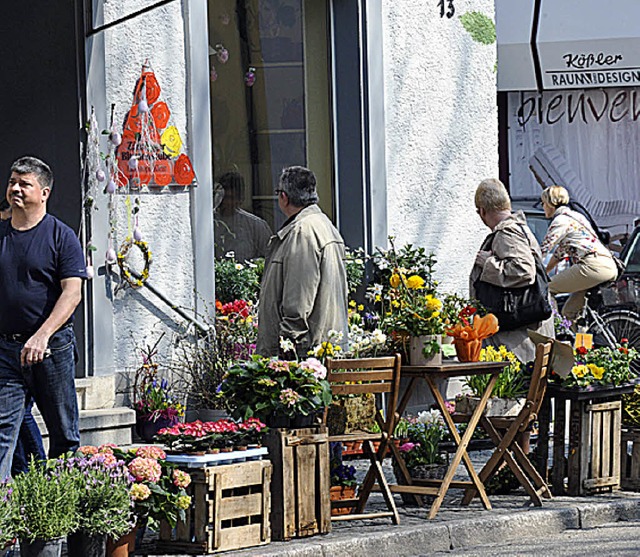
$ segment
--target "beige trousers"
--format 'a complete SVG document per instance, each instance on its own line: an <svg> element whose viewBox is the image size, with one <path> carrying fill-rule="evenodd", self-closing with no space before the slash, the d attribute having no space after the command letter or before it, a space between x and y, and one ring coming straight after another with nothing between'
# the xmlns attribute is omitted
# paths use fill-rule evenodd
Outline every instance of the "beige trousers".
<svg viewBox="0 0 640 557"><path fill-rule="evenodd" d="M596 285L613 280L617 277L618 270L614 261L611 257L593 254L585 257L578 263L552 277L549 284L549 290L552 295L560 293L572 293L563 308L562 312L564 316L573 321L579 314L584 304L585 292Z"/></svg>

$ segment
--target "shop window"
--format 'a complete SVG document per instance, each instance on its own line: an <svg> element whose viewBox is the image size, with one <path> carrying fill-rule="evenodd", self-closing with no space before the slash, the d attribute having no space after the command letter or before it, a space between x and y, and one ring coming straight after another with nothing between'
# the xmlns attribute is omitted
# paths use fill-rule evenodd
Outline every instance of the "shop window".
<svg viewBox="0 0 640 557"><path fill-rule="evenodd" d="M332 217L334 213L329 82L327 4L325 0L208 0L209 59L214 173L216 184L216 254L219 258L229 251L235 251L237 259L264 256L264 236L278 229L285 219L278 208L275 191L282 168L291 165L308 166L317 174L321 208Z"/></svg>

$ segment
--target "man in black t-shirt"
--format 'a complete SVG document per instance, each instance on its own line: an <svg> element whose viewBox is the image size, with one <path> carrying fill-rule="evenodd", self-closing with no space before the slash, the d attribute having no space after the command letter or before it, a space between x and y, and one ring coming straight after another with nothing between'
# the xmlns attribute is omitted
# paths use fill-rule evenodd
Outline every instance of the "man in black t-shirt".
<svg viewBox="0 0 640 557"><path fill-rule="evenodd" d="M77 237L69 227L47 213L47 203L53 184L53 174L47 164L33 157L24 157L13 162L6 197L12 209L11 219L0 223L0 339L0 480L9 476L12 457L25 408L25 400L31 393L41 413L50 435L49 458L77 449L79 443L78 407L75 392L75 339L72 328L72 315L81 299L82 280L86 278L86 267L83 252Z"/></svg>

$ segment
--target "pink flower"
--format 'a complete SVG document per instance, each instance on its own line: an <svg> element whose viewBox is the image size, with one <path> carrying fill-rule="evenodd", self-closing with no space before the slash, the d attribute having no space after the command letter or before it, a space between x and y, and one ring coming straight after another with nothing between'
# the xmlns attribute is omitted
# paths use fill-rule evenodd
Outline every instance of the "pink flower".
<svg viewBox="0 0 640 557"><path fill-rule="evenodd" d="M279 398L282 403L287 406L294 406L300 398L300 394L290 388L282 390Z"/></svg>
<svg viewBox="0 0 640 557"><path fill-rule="evenodd" d="M317 359L312 357L300 363L300 368L307 369L311 371L316 379L321 380L326 378L327 372L326 367Z"/></svg>
<svg viewBox="0 0 640 557"><path fill-rule="evenodd" d="M137 457L148 458L158 460L166 460L166 453L160 447L156 446L142 446L137 449L135 453Z"/></svg>
<svg viewBox="0 0 640 557"><path fill-rule="evenodd" d="M89 463L93 463L97 462L102 464L103 466L108 467L113 466L117 461L117 459L113 453L97 453L90 458Z"/></svg>
<svg viewBox="0 0 640 557"><path fill-rule="evenodd" d="M407 442L400 446L399 449L402 452L408 452L412 450L417 446L419 446L416 444L411 442Z"/></svg>
<svg viewBox="0 0 640 557"><path fill-rule="evenodd" d="M98 452L103 453L113 454L113 449L118 447L117 446L117 445L113 443L107 443L100 445L98 448Z"/></svg>
<svg viewBox="0 0 640 557"><path fill-rule="evenodd" d="M98 453L99 451L98 447L90 445L85 445L87 446L83 446L79 447L78 451L82 453L82 454L86 456L89 455L94 455Z"/></svg>
<svg viewBox="0 0 640 557"><path fill-rule="evenodd" d="M191 482L191 478L189 474L183 471L178 469L173 469L173 481L174 485L178 487L185 488L189 486Z"/></svg>
<svg viewBox="0 0 640 557"><path fill-rule="evenodd" d="M139 457L135 457L129 464L128 467L130 472L137 481L148 481L153 483L157 483L161 476L162 472L160 464L155 459Z"/></svg>

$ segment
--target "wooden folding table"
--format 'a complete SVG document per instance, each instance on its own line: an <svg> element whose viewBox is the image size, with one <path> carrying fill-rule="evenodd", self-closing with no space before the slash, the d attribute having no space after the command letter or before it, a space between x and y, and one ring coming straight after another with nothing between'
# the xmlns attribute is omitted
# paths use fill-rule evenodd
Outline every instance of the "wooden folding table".
<svg viewBox="0 0 640 557"><path fill-rule="evenodd" d="M489 399L498 376L510 362L446 362L440 365L426 366L402 366L401 377L410 379L397 407L396 421L402 416L410 399L417 381L422 378L427 384L441 412L457 448L451 460L447 471L443 479L413 480L410 475L400 452L393 442L388 444L393 452L407 485L397 485L389 486L392 492L407 493L417 495L436 495L427 518L434 519L449 488L466 489L471 486L475 487L485 509L491 508L484 486L473 466L467 450L470 441ZM471 416L465 431L461 437L452 418L446 409L445 402L436 383L438 379L487 374L491 376L477 407ZM471 481L453 481L454 475L462 461L471 477Z"/></svg>

